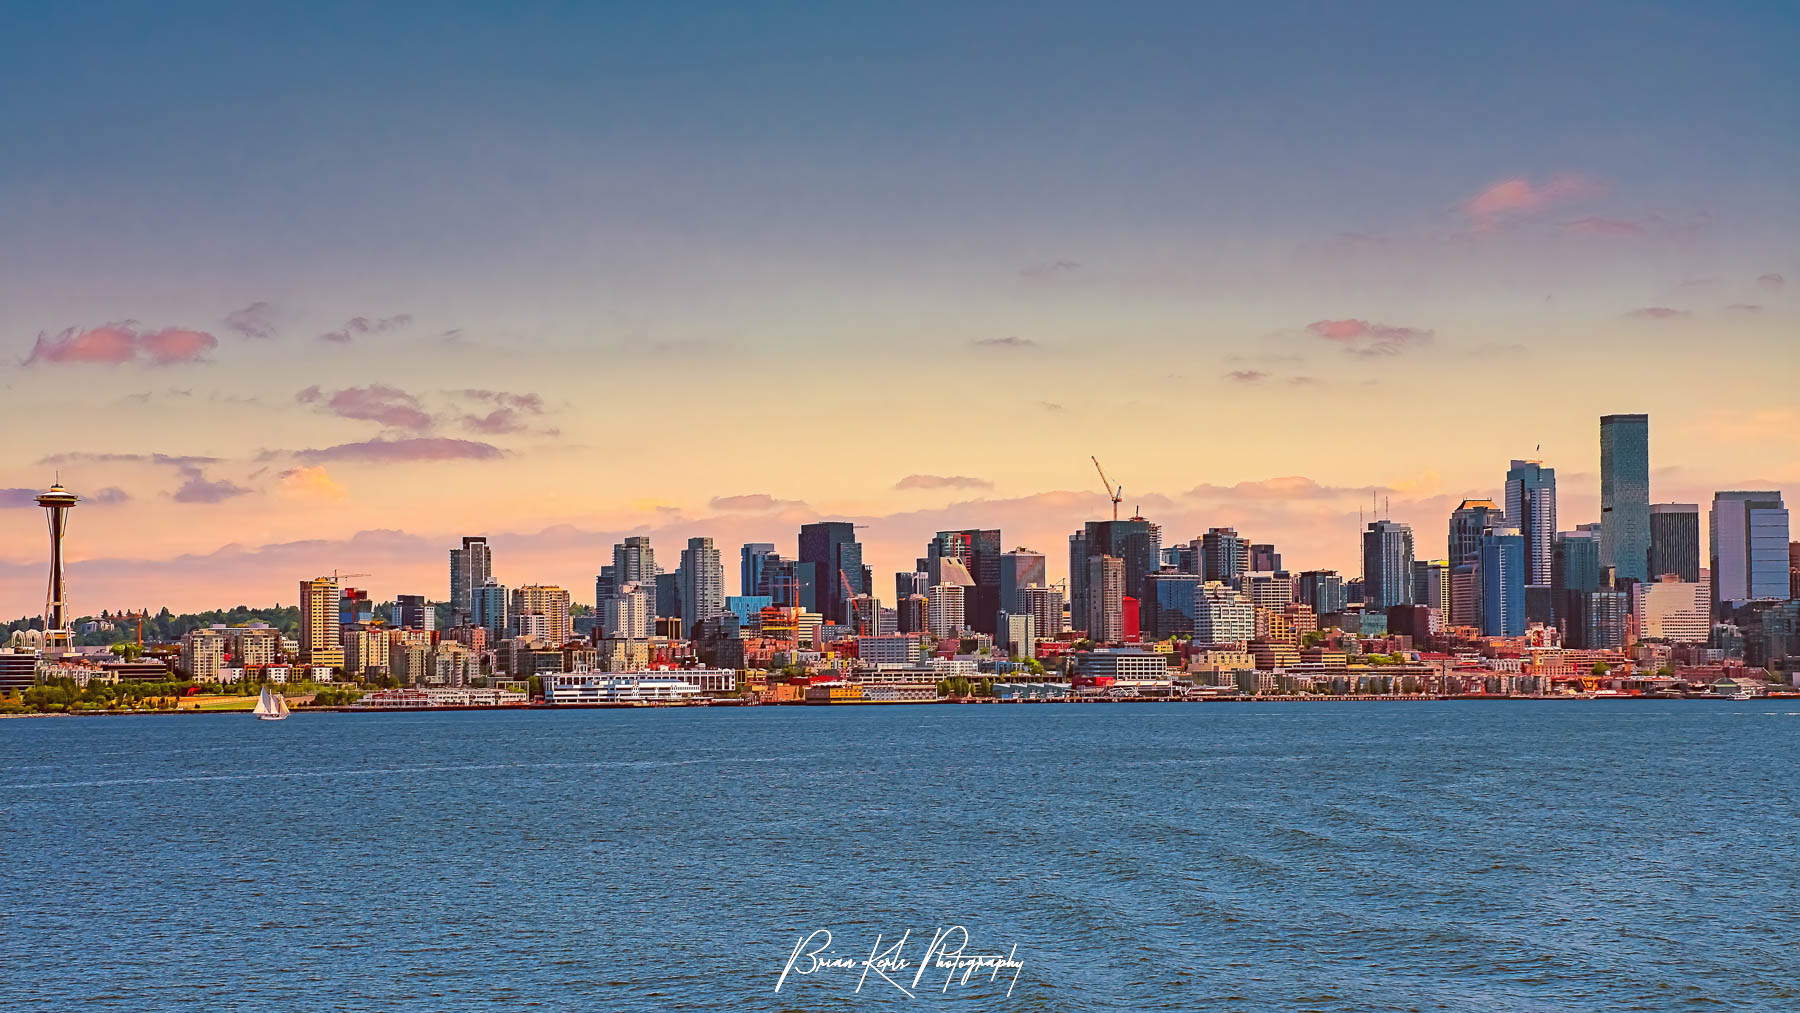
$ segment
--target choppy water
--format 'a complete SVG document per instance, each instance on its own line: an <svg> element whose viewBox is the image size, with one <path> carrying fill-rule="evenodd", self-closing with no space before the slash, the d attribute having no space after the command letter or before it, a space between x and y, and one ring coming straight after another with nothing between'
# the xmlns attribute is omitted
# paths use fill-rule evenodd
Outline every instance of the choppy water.
<svg viewBox="0 0 1800 1013"><path fill-rule="evenodd" d="M266 724L238 715L0 721L0 1004L8 1008L497 1009L691 1010L905 1008L1056 1010L1800 1010L1800 707L1791 703L1520 703L1049 706L319 715ZM1023 965L1010 998L983 978L907 1000L887 984L832 970L774 985L799 935L829 927L841 954L864 958L879 933L915 932L905 956L916 960L936 925L966 924L975 950L1015 950Z"/></svg>

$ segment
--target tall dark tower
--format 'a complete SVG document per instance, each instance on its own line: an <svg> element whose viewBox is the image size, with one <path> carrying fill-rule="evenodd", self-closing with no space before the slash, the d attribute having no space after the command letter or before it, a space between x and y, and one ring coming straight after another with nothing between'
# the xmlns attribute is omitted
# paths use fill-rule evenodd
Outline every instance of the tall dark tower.
<svg viewBox="0 0 1800 1013"><path fill-rule="evenodd" d="M68 649L72 644L72 637L68 627L65 578L62 545L67 528L67 512L77 504L79 498L57 483L46 492L37 497L36 502L47 511L50 537L50 569L45 614L45 650Z"/></svg>

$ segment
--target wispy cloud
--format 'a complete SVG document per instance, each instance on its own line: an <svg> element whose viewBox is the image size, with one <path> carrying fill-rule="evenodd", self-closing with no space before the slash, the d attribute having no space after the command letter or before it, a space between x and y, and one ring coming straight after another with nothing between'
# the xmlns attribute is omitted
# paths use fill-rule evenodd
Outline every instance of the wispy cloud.
<svg viewBox="0 0 1800 1013"><path fill-rule="evenodd" d="M247 338L260 339L270 339L277 335L277 331L273 323L274 309L268 302L258 301L227 314L225 321L226 329Z"/></svg>
<svg viewBox="0 0 1800 1013"><path fill-rule="evenodd" d="M371 318L359 316L350 319L341 328L319 335L321 340L336 343L348 343L361 336L384 334L410 326L413 320L412 314L403 313L387 317Z"/></svg>
<svg viewBox="0 0 1800 1013"><path fill-rule="evenodd" d="M442 437L420 437L396 439L378 438L328 447L293 451L293 457L310 462L345 461L364 462L422 462L456 460L493 460L506 456L500 448L484 442Z"/></svg>
<svg viewBox="0 0 1800 1013"><path fill-rule="evenodd" d="M171 496L177 502L195 504L213 504L251 493L251 489L226 480L208 480L200 467L184 467L178 470L184 482Z"/></svg>
<svg viewBox="0 0 1800 1013"><path fill-rule="evenodd" d="M1685 317L1691 315L1690 311L1681 309L1659 306L1634 309L1624 314L1626 318L1664 320Z"/></svg>
<svg viewBox="0 0 1800 1013"><path fill-rule="evenodd" d="M1739 303L1734 303L1726 306L1725 311L1738 314L1758 314L1763 312L1764 308L1761 304Z"/></svg>
<svg viewBox="0 0 1800 1013"><path fill-rule="evenodd" d="M1587 235L1617 238L1642 239L1648 236L1647 230L1634 222L1620 219L1597 217L1585 217L1562 225L1559 231L1566 234Z"/></svg>
<svg viewBox="0 0 1800 1013"><path fill-rule="evenodd" d="M20 488L0 489L0 509L15 508L37 508L36 498L43 490ZM85 505L110 505L129 501L131 496L122 489L109 486L92 493L79 493L81 498L80 502Z"/></svg>
<svg viewBox="0 0 1800 1013"><path fill-rule="evenodd" d="M1774 292L1782 292L1785 288L1786 281L1783 275L1776 273L1765 273L1756 279L1757 285L1764 290Z"/></svg>
<svg viewBox="0 0 1800 1013"><path fill-rule="evenodd" d="M1227 379L1241 383L1256 383L1268 379L1270 373L1260 370L1233 370L1224 374Z"/></svg>
<svg viewBox="0 0 1800 1013"><path fill-rule="evenodd" d="M716 497L709 500L709 505L713 510L729 512L764 512L806 506L802 501L780 499L764 493L755 493Z"/></svg>
<svg viewBox="0 0 1800 1013"><path fill-rule="evenodd" d="M981 348L1007 350L1024 350L1038 347L1037 342L1032 339L1013 336L984 338L973 340L970 344Z"/></svg>
<svg viewBox="0 0 1800 1013"><path fill-rule="evenodd" d="M1338 344L1351 354L1370 357L1392 356L1431 342L1434 336L1433 330L1376 323L1360 319L1316 320L1305 328L1316 336Z"/></svg>
<svg viewBox="0 0 1800 1013"><path fill-rule="evenodd" d="M1506 217L1529 215L1560 204L1597 197L1606 192L1606 186L1601 182L1579 174L1567 173L1552 177L1541 184L1534 184L1525 177L1510 178L1494 183L1464 201L1459 208L1478 231L1489 230Z"/></svg>
<svg viewBox="0 0 1800 1013"><path fill-rule="evenodd" d="M1027 266L1019 272L1022 277L1038 280L1068 275L1078 271L1082 268L1082 263L1066 259Z"/></svg>
<svg viewBox="0 0 1800 1013"><path fill-rule="evenodd" d="M903 478L893 486L897 490L980 489L990 489L994 486L991 481L975 477L958 475L945 476L926 474L912 474Z"/></svg>
<svg viewBox="0 0 1800 1013"><path fill-rule="evenodd" d="M68 328L54 336L41 332L24 364L55 363L116 365L141 360L153 365L164 366L199 362L218 345L217 339L208 333L173 327L152 331L141 331L134 321L122 321L87 330Z"/></svg>
<svg viewBox="0 0 1800 1013"><path fill-rule="evenodd" d="M432 415L423 410L417 397L399 388L378 384L370 386L346 388L327 395L317 386L308 387L295 395L296 401L305 404L316 404L329 413L348 419L376 422L389 427L421 431L429 429L433 423Z"/></svg>

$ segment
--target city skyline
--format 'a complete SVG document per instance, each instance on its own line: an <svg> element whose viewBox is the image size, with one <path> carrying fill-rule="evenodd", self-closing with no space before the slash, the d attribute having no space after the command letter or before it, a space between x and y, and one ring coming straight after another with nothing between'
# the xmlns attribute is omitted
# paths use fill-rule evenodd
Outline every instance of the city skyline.
<svg viewBox="0 0 1800 1013"><path fill-rule="evenodd" d="M1717 489L1800 489L1800 408L1793 403L1800 204L1790 177L1800 133L1780 96L1800 90L1792 9L1647 9L1526 3L1498 20L1447 7L1387 18L1274 4L1227 11L1044 7L1031 19L965 5L823 11L578 9L544 21L477 7L440 19L356 8L34 12L0 37L0 81L12 96L12 155L0 168L0 391L30 442L0 463L0 611L33 614L42 584L40 493L57 472L83 499L68 536L71 602L106 605L280 600L299 571L372 570L379 586L412 591L441 583L443 541L481 530L531 579L582 587L622 536L649 534L671 555L701 535L728 549L832 518L860 523L874 574L903 570L931 531L998 526L1065 576L1067 531L1110 513L1086 458L1093 454L1173 542L1227 525L1310 564L1355 570L1358 509L1373 500L1423 532L1464 497L1501 501L1508 461L1541 459L1557 472L1560 527L1599 517L1595 415L1652 413L1651 498L1708 504ZM1193 409L1237 424L1191 443ZM1480 32L1481 53L1441 43Z"/></svg>

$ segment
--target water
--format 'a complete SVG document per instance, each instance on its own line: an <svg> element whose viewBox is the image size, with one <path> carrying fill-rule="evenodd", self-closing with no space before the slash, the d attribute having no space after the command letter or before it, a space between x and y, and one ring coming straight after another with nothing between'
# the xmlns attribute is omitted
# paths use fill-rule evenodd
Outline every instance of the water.
<svg viewBox="0 0 1800 1013"><path fill-rule="evenodd" d="M1800 705L1760 703L1475 703L1033 706L319 715L266 724L241 715L0 720L0 995L9 1009L516 1009L1517 1010L1800 1009L1800 794L1795 775ZM829 970L773 988L799 936L828 927L840 952L861 960L881 933L915 932L905 955L916 961L934 926L966 924L974 950L1013 950L1023 964L1012 992L982 977L908 1000L888 984Z"/></svg>

